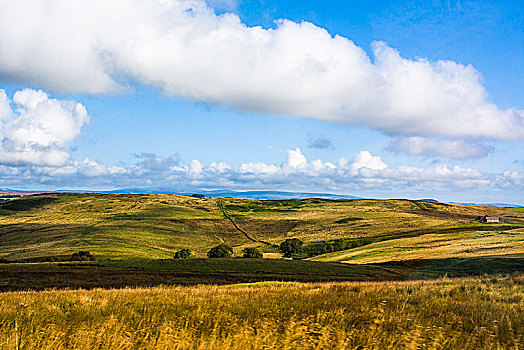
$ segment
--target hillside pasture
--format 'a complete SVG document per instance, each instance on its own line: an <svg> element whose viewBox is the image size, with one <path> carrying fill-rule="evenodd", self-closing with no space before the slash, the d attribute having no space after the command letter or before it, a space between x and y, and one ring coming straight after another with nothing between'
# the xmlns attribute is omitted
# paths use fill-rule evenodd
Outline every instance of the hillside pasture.
<svg viewBox="0 0 524 350"><path fill-rule="evenodd" d="M77 250L88 250L99 259L154 259L171 258L176 250L184 248L191 249L195 257L203 257L210 248L223 243L232 246L238 255L244 247L258 246L269 256L278 256L276 249L260 243L252 243L228 221L218 207L218 199L203 199L174 195L98 194L84 193L37 194L0 203L0 260L29 260L50 257L65 259ZM524 220L524 213L505 208L487 208L404 200L332 200L314 199L269 201L225 198L221 199L228 214L235 220L236 224L255 238L276 245L287 238L298 238L308 242L346 238L373 237L387 235L391 237L414 230L429 229L472 223L479 215L511 216L513 220Z"/></svg>

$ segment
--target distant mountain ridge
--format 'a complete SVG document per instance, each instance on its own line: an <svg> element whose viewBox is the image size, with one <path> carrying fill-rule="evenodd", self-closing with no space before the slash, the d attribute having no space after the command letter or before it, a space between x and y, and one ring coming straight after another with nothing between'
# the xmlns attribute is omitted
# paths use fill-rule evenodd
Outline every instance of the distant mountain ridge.
<svg viewBox="0 0 524 350"><path fill-rule="evenodd" d="M347 200L358 199L363 199L365 198L348 195L342 195L326 193L291 192L283 191L238 191L216 190L214 191L202 191L202 193L210 197L228 197L250 199L266 199L270 200L289 199L302 199L311 198L334 199L343 199Z"/></svg>
<svg viewBox="0 0 524 350"><path fill-rule="evenodd" d="M116 193L161 194L176 194L183 195L202 194L208 197L227 197L245 199L257 199L276 200L299 199L313 198L332 199L343 199L347 200L356 199L363 199L365 198L349 195L325 193L303 192L279 191L266 191L262 190L246 191L218 190L206 190L184 191L175 191L163 189L119 189L121 190L107 191L103 192Z"/></svg>
<svg viewBox="0 0 524 350"><path fill-rule="evenodd" d="M280 191L269 191L259 190L245 191L223 190L205 190L183 191L175 191L159 188L155 189L122 189L108 192L113 193L126 193L171 194L189 195L196 194L203 194L209 197L227 197L243 199L256 199L277 200L300 199L315 198L330 199L351 200L376 199L368 197L360 197L351 195L326 193L306 192ZM477 206L500 207L515 207L519 208L524 206L522 205L503 203L488 203L484 204L480 203L450 202L445 203ZM427 198L415 200L430 202L442 202L435 199Z"/></svg>
<svg viewBox="0 0 524 350"><path fill-rule="evenodd" d="M20 190L4 189L0 189L0 196L13 196L15 195L22 196L41 193L44 191L26 191Z"/></svg>
<svg viewBox="0 0 524 350"><path fill-rule="evenodd" d="M202 194L208 197L227 197L244 199L285 200L315 198L345 200L352 200L373 199L375 198L353 196L353 195L327 193L305 192L283 191L254 190L250 191L218 190L202 190L196 189L192 191L176 191L171 189L161 188L126 188L106 191L82 190L68 190L46 191L35 191L4 189L0 189L0 195L26 195L50 192L95 193L125 193L148 194L174 194L183 195ZM524 205L497 202L493 203L457 202L450 201L446 203L464 205L494 207L523 208ZM439 202L441 201L429 198L415 200L430 202Z"/></svg>
<svg viewBox="0 0 524 350"><path fill-rule="evenodd" d="M473 206L477 206L496 207L505 207L510 208L514 207L516 208L520 208L524 207L523 205L512 204L504 203L480 203L466 202L468 203L462 202L448 202L451 204L456 204Z"/></svg>

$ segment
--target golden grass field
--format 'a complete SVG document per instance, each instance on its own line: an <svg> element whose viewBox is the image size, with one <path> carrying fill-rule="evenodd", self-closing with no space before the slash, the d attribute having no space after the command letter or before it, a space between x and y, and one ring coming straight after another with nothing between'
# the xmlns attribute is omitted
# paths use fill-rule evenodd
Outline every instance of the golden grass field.
<svg viewBox="0 0 524 350"><path fill-rule="evenodd" d="M218 205L218 199L201 199L172 195L91 194L42 194L0 203L0 291L0 343L0 349L374 349L524 349L524 211L507 208L480 207L407 200L368 200L346 201L313 199L286 201L221 199L224 208L236 224L255 238L276 245L287 238L303 239L311 261L282 259L275 246L250 241L225 218ZM210 248L221 243L230 244L238 256L244 247L256 246L265 252L264 259L202 259ZM72 253L87 249L97 258L96 262L64 262ZM188 247L198 259L172 260L174 251ZM504 223L486 225L476 220L484 215L501 217ZM324 254L315 255L319 247L332 249ZM63 262L39 262L46 258L56 258ZM238 283L271 280L276 282ZM303 281L307 283L277 281Z"/></svg>
<svg viewBox="0 0 524 350"><path fill-rule="evenodd" d="M101 289L3 293L0 299L0 349L249 349L521 349L524 345L524 278L520 276L462 279L442 279L430 281L388 282L311 283L307 284L269 282L223 286L167 287L107 290Z"/></svg>

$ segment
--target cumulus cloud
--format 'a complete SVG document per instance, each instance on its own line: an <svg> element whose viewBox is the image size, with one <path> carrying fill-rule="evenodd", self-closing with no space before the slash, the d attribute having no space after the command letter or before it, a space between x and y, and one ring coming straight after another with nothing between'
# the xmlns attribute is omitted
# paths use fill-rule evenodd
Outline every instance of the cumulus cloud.
<svg viewBox="0 0 524 350"><path fill-rule="evenodd" d="M220 174L221 173L225 173L233 170L231 166L228 163L224 162L211 162L207 168L207 170L211 172Z"/></svg>
<svg viewBox="0 0 524 350"><path fill-rule="evenodd" d="M382 159L378 156L373 156L370 152L366 151L362 151L355 155L350 162L347 167L352 175L357 175L361 169L366 169L380 171L385 169L389 167L382 161ZM344 160L340 160L338 164L344 164Z"/></svg>
<svg viewBox="0 0 524 350"><path fill-rule="evenodd" d="M173 191L189 192L201 189L253 190L260 189L306 191L329 191L363 195L369 191L391 192L398 196L407 191L424 193L455 192L478 190L484 193L491 191L503 193L504 198L508 198L508 190L517 200L524 189L524 172L520 171L510 170L499 173L487 173L474 168L438 164L432 167L424 168L403 165L392 168L379 156L363 150L348 160L344 157L334 163L318 159L308 160L299 148L286 151L287 155L281 164L268 164L261 162L246 162L235 168L226 162L212 162L206 165L195 159L186 163L180 160L175 165L168 167L153 168L139 159L135 164L116 166L107 166L96 161L88 159L80 160L69 160L65 165L58 167L31 165L23 167L0 165L0 187L75 189L163 188ZM152 156L161 164L170 163L170 157Z"/></svg>
<svg viewBox="0 0 524 350"><path fill-rule="evenodd" d="M524 187L524 171L508 170L503 172L499 177L498 175L497 181L498 185L502 187L507 189L522 188Z"/></svg>
<svg viewBox="0 0 524 350"><path fill-rule="evenodd" d="M90 120L86 110L82 104L72 101L63 101L49 98L47 94L40 90L25 89L16 92L11 101L4 90L0 90L0 164L8 164L19 165L30 164L54 166L60 166L65 164L69 157L67 150L68 145L80 134L82 126Z"/></svg>
<svg viewBox="0 0 524 350"><path fill-rule="evenodd" d="M401 136L483 137L501 140L522 140L524 136L524 111L515 109L501 109L491 102L482 82L480 73L470 66L448 61L431 62L424 59L407 59L383 42L373 43L373 58L346 37L331 35L324 29L307 22L297 23L282 19L274 29L246 26L235 14L216 15L204 0L81 0L72 2L67 0L0 0L0 76L20 82L29 82L60 91L96 93L112 93L127 89L119 82L131 80L156 87L173 96L180 96L207 103L219 103L245 111L300 116L364 126Z"/></svg>
<svg viewBox="0 0 524 350"><path fill-rule="evenodd" d="M389 149L397 153L405 153L411 155L430 157L444 157L456 159L479 158L485 158L494 148L479 142L470 140L448 139L438 139L440 140L417 137L402 137L394 139Z"/></svg>
<svg viewBox="0 0 524 350"><path fill-rule="evenodd" d="M162 171L163 170L167 170L174 166L177 166L180 162L180 156L177 154L166 157L164 157L151 153L144 152L140 153L133 154L134 158L140 160L138 164L141 167L148 170L154 170L152 171L158 170Z"/></svg>
<svg viewBox="0 0 524 350"><path fill-rule="evenodd" d="M200 160L194 159L189 163L187 170L188 175L194 178L196 178L200 177L204 167L203 168L203 164L199 161Z"/></svg>
<svg viewBox="0 0 524 350"><path fill-rule="evenodd" d="M324 149L333 148L332 142L326 137L322 135L314 135L311 133L306 134L307 140L307 147L312 148L320 149Z"/></svg>
<svg viewBox="0 0 524 350"><path fill-rule="evenodd" d="M265 163L261 162L254 163L250 162L251 163L242 163L239 168L239 173L242 174L266 175L271 175L275 174L280 171L280 167L276 165L266 165Z"/></svg>
<svg viewBox="0 0 524 350"><path fill-rule="evenodd" d="M60 168L44 167L39 168L40 173L49 176L61 176L78 175L94 177L125 177L134 176L141 181L145 178L153 182L165 183L165 179L173 180L174 184L179 183L193 183L196 179L198 184L217 185L217 181L225 181L236 186L240 184L250 186L255 183L305 187L327 185L343 188L357 188L361 186L367 187L380 184L401 184L406 187L430 183L467 187L474 185L487 185L494 179L476 169L457 166L437 165L431 168L421 168L406 166L391 168L378 156L362 150L348 161L344 158L339 159L337 165L317 159L309 161L299 148L287 151L286 160L282 164L248 163L243 163L236 169L224 162L213 162L206 166L199 161L195 159L186 164L180 162L176 165L159 172L152 172L150 168L144 168L145 164L140 162L127 167L107 167L91 160L72 161L66 166ZM503 175L509 179L516 179L514 183L518 185L519 173L508 172Z"/></svg>

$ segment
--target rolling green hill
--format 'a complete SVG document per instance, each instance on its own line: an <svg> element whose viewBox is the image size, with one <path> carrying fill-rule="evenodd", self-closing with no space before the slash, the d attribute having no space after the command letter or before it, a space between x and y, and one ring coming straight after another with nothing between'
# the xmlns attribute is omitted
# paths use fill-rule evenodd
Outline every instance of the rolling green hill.
<svg viewBox="0 0 524 350"><path fill-rule="evenodd" d="M287 348L335 348L378 347L517 348L523 341L524 212L506 208L479 207L406 200L328 200L314 199L273 201L230 199L201 199L172 195L92 194L42 194L0 203L0 319L0 348L100 348L245 348L256 343L258 347ZM225 259L202 258L210 248L221 243L231 244L238 255L244 247L256 246L265 252L264 259L231 258ZM292 236L305 240L304 251L297 260L281 259L275 245ZM89 250L98 261L67 262L71 254L80 250ZM190 248L196 258L181 260L172 259L174 251L182 248ZM477 218L485 215L502 217L503 223L482 224Z"/></svg>
<svg viewBox="0 0 524 350"><path fill-rule="evenodd" d="M312 199L275 201L240 199L202 199L173 195L95 194L64 194L33 195L0 203L0 260L29 260L49 257L64 258L79 250L88 250L99 259L122 259L131 258L154 259L171 258L176 250L189 247L197 257L203 257L210 248L221 243L232 245L237 253L247 246L258 246L266 253L264 257L278 257L277 249L267 244L252 242L226 219L217 202L222 201L223 207L239 227L257 240L277 244L287 238L296 237L306 242L304 257L326 252L319 260L362 262L379 262L409 258L498 255L522 253L524 213L509 208L478 207L408 200L334 200ZM503 217L506 223L490 225L480 224L474 219L484 215ZM447 241L453 242L453 248L445 252L442 246ZM321 246L328 250L345 250L340 252L317 251Z"/></svg>

